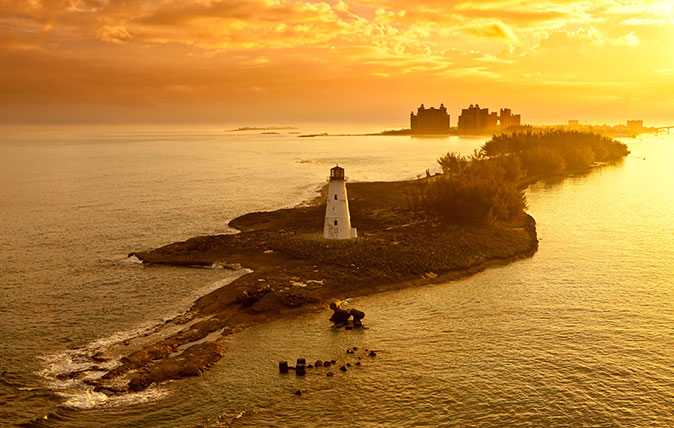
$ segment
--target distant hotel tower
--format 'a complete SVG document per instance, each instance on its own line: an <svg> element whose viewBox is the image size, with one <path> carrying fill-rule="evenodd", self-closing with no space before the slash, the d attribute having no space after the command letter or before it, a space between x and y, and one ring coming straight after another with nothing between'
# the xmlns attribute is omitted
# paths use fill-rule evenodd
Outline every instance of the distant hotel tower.
<svg viewBox="0 0 674 428"><path fill-rule="evenodd" d="M521 126L521 115L512 115L511 109L506 108L504 109L500 109L499 122L499 127L504 129L513 126Z"/></svg>
<svg viewBox="0 0 674 428"><path fill-rule="evenodd" d="M482 132L486 130L494 129L497 127L498 119L496 112L490 114L488 108L481 109L478 104L474 105L471 104L468 109L462 109L462 113L458 121L458 127L459 133L466 134Z"/></svg>
<svg viewBox="0 0 674 428"><path fill-rule="evenodd" d="M450 125L450 116L447 114L447 110L442 103L437 110L433 107L426 109L422 103L416 115L412 111L410 115L411 129L411 134L445 134L449 133Z"/></svg>
<svg viewBox="0 0 674 428"><path fill-rule="evenodd" d="M644 126L643 124L643 120L627 120L626 126L628 129L635 130L643 130Z"/></svg>
<svg viewBox="0 0 674 428"><path fill-rule="evenodd" d="M501 109L499 114L495 112L490 113L488 108L481 109L477 103L476 105L470 105L468 109L463 109L458 121L458 129L460 134L466 134L479 133L496 130L499 127L503 129L513 126L519 126L521 123L521 115L512 115L511 109Z"/></svg>
<svg viewBox="0 0 674 428"><path fill-rule="evenodd" d="M324 239L351 239L357 237L357 229L351 227L349 207L345 180L344 169L338 166L334 166L330 171L324 228Z"/></svg>

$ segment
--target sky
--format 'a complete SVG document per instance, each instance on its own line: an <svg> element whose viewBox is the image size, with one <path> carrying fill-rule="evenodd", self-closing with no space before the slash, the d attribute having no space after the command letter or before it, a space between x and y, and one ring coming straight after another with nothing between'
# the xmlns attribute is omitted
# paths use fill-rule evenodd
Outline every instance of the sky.
<svg viewBox="0 0 674 428"><path fill-rule="evenodd" d="M522 115L523 123L553 124L575 119L590 123L619 123L629 119L644 119L647 125L674 125L674 1L562 0L525 1L519 0L344 0L334 1L276 0L0 0L0 123L224 123L246 125L295 125L303 123L376 123L403 127L409 123L409 113L423 103L428 107L445 103L454 126L461 109L476 103L495 111L505 106Z"/></svg>

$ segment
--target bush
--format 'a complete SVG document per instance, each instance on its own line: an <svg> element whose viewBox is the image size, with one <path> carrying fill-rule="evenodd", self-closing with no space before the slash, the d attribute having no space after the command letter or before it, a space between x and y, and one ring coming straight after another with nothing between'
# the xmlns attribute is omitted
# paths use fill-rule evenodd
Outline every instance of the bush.
<svg viewBox="0 0 674 428"><path fill-rule="evenodd" d="M528 176L535 176L552 175L557 174L565 170L566 166L566 163L563 157L558 153L549 149L535 149L522 152L517 155L519 157L523 166L526 170Z"/></svg>
<svg viewBox="0 0 674 428"><path fill-rule="evenodd" d="M455 177L440 177L430 183L426 197L426 210L428 214L446 219L455 223L466 224L491 224L497 220L511 220L521 213L527 207L525 195L512 183L494 178L477 177L463 175Z"/></svg>
<svg viewBox="0 0 674 428"><path fill-rule="evenodd" d="M437 163L438 162L444 174L451 175L458 174L462 172L468 164L468 159L458 153L448 152L447 154L437 159Z"/></svg>
<svg viewBox="0 0 674 428"><path fill-rule="evenodd" d="M605 161L618 160L628 154L627 146L614 139L587 132L559 130L539 131L526 130L496 135L484 144L479 151L468 157L451 152L437 159L444 173L442 177L431 179L417 197L408 198L409 205L415 212L422 211L427 215L441 217L457 223L472 224L490 224L498 220L510 221L527 208L525 194L516 187L526 178L554 175L567 170L587 169L594 161Z"/></svg>
<svg viewBox="0 0 674 428"><path fill-rule="evenodd" d="M480 151L485 157L496 158L508 155L518 155L529 176L544 175L553 175L565 170L576 170L589 168L592 163L596 161L602 162L615 161L630 153L626 145L612 138L589 132L562 130L556 130L516 132L509 134L496 135L482 146Z"/></svg>
<svg viewBox="0 0 674 428"><path fill-rule="evenodd" d="M566 170L580 170L589 168L595 159L595 152L589 147L578 146L569 148L563 152L561 154L566 164Z"/></svg>

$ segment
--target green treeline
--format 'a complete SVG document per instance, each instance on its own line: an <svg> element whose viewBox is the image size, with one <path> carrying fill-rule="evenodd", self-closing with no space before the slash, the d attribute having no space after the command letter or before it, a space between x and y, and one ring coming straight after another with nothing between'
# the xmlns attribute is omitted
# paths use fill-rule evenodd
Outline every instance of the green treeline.
<svg viewBox="0 0 674 428"><path fill-rule="evenodd" d="M496 135L482 146L480 152L482 156L491 158L500 156L515 155L519 157L528 176L549 175L565 171L588 169L593 162L607 162L619 160L630 153L626 145L612 138L589 132L564 130L550 130L548 131L534 132L530 131Z"/></svg>
<svg viewBox="0 0 674 428"><path fill-rule="evenodd" d="M437 160L444 174L429 179L422 185L420 193L412 199L410 204L414 210L430 217L438 217L460 224L492 224L497 221L508 222L521 215L527 207L526 198L521 188L522 184L532 180L565 172L587 169L595 162L607 162L619 160L629 153L626 145L614 139L589 132L557 130L535 132L529 131L495 135L470 157L449 152Z"/></svg>

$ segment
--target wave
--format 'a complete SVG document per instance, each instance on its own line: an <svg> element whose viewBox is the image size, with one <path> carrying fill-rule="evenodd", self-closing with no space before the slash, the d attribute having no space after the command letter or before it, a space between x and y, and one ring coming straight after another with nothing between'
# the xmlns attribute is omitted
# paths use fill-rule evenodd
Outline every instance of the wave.
<svg viewBox="0 0 674 428"><path fill-rule="evenodd" d="M205 268L210 269L227 269L236 271L238 270L242 270L241 264L237 263L233 263L231 264L219 262L215 262L209 266L205 266Z"/></svg>
<svg viewBox="0 0 674 428"><path fill-rule="evenodd" d="M135 255L131 255L131 256L126 257L119 261L122 263L135 264L143 264L142 260L141 260L137 257Z"/></svg>
<svg viewBox="0 0 674 428"><path fill-rule="evenodd" d="M59 394L64 400L63 406L68 408L81 410L104 407L116 407L140 404L159 400L165 398L168 394L167 389L155 385L143 391L110 396L99 392L95 392L92 387L81 390L76 390L60 393Z"/></svg>
<svg viewBox="0 0 674 428"><path fill-rule="evenodd" d="M41 356L43 367L37 374L45 380L49 389L62 398L64 407L75 409L89 409L102 406L121 406L135 404L162 399L169 393L165 390L155 386L141 392L110 395L95 391L93 386L86 383L86 381L96 380L118 365L118 358L111 358L107 361L96 358L97 353L109 351L134 339L147 337L153 334L160 335L166 331L166 325L171 322L180 325L193 319L188 310L171 314L158 321L150 321L128 330L119 331L93 341L82 347L74 349L68 349L51 354ZM225 286L244 275L253 272L249 269L238 269L226 273L225 277L211 283L197 290L195 294L199 297Z"/></svg>

